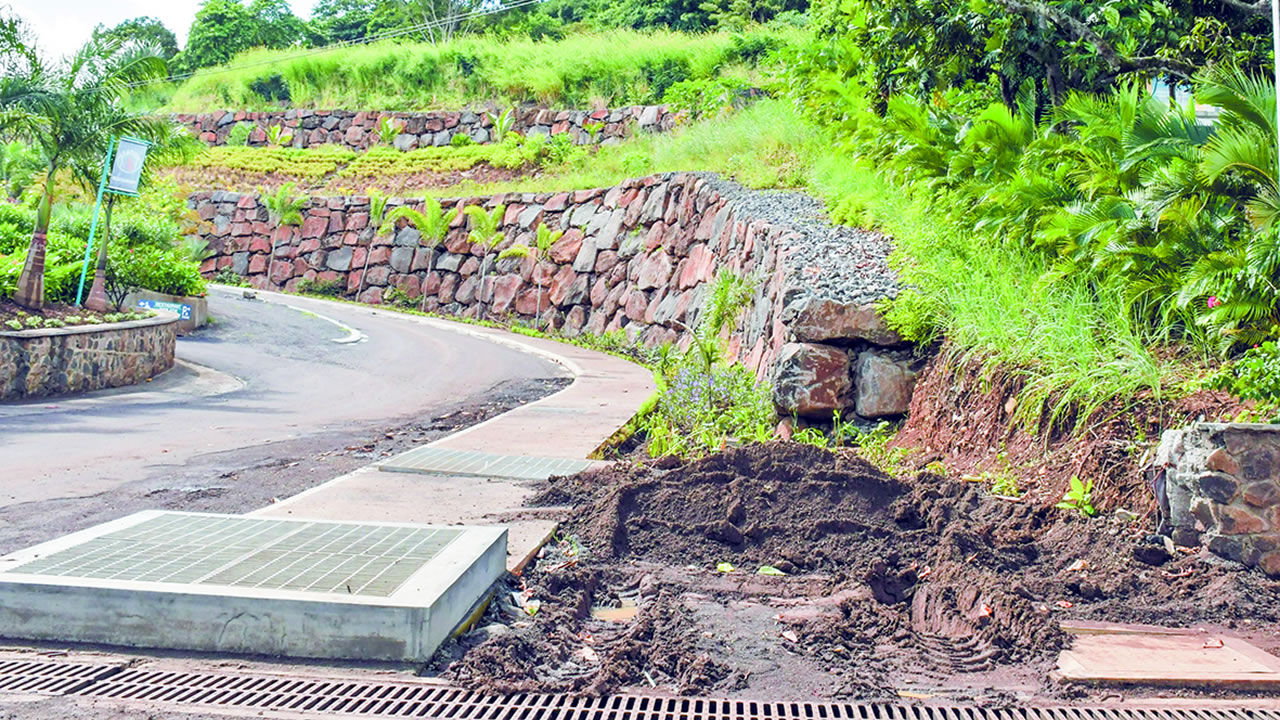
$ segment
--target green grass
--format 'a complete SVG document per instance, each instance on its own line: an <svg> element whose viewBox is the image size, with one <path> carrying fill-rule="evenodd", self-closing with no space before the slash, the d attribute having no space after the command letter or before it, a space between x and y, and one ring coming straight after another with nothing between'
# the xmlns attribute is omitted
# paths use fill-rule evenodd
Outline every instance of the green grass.
<svg viewBox="0 0 1280 720"><path fill-rule="evenodd" d="M204 112L222 108L265 109L276 105L252 89L255 82L279 75L288 86L292 107L398 110L463 107L491 101L496 103L533 102L560 107L614 106L660 102L667 87L680 80L728 74L750 78L766 49L797 41L801 31L752 29L743 33L692 34L622 30L575 35L558 41L502 40L470 35L442 45L385 42L319 52L256 50L240 55L227 66L201 70L176 90L167 107L175 112Z"/></svg>
<svg viewBox="0 0 1280 720"><path fill-rule="evenodd" d="M601 147L598 152L559 166L549 166L536 176L508 182L482 184L470 183L434 190L430 194L438 196L483 195L514 191L532 192L569 190L612 186L628 178L664 172L689 171L714 171L752 188L798 187L804 184L806 156L818 145L819 134L813 127L796 116L786 101L765 99L740 112L695 123L666 134L639 134L618 145Z"/></svg>
<svg viewBox="0 0 1280 720"><path fill-rule="evenodd" d="M946 221L943 212L892 185L873 169L830 154L820 154L811 165L808 180L813 191L833 205L833 214L841 221L878 227L895 239L893 262L910 291L889 306L887 320L908 336L927 341L944 334L951 349L963 358L1024 374L1027 382L1017 409L1023 419L1034 423L1046 406L1055 419L1072 410L1085 418L1104 401L1150 393L1157 397L1177 387L1189 370L1179 362L1161 362L1151 352L1163 339L1148 336L1134 319L1120 292L1095 292L1085 281L1069 277L1047 280L1048 265L1043 256Z"/></svg>

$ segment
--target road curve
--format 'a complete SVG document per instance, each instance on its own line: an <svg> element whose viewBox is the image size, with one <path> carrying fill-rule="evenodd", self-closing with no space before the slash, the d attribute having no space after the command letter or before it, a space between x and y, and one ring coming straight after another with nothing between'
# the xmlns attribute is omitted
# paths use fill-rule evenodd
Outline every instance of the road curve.
<svg viewBox="0 0 1280 720"><path fill-rule="evenodd" d="M322 317L303 308L297 299L270 295L247 300L239 289L215 288L208 299L214 326L178 343L180 366L151 383L134 388L94 393L76 398L0 405L0 506L98 494L205 454L245 448L365 425L372 426L448 406L503 382L564 376L566 371L551 361L473 336L327 303Z"/></svg>

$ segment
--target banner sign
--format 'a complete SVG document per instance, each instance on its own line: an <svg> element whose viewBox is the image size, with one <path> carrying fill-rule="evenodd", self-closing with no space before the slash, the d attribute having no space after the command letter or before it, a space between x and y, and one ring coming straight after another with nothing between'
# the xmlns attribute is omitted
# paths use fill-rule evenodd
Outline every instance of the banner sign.
<svg viewBox="0 0 1280 720"><path fill-rule="evenodd" d="M119 140L107 187L107 190L118 193L133 195L137 194L144 163L150 146L147 141L124 137Z"/></svg>
<svg viewBox="0 0 1280 720"><path fill-rule="evenodd" d="M178 303L145 299L139 299L137 303L138 308L164 310L177 313L182 320L189 320L192 316L192 306L187 304Z"/></svg>

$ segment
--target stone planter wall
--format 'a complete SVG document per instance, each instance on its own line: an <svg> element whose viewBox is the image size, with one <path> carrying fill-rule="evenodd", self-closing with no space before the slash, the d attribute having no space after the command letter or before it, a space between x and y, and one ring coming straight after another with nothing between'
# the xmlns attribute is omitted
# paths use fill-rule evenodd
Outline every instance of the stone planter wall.
<svg viewBox="0 0 1280 720"><path fill-rule="evenodd" d="M676 173L631 180L616 187L557 193L522 193L444 201L445 207L506 205L501 249L518 242L532 245L540 223L565 232L544 262L516 258L499 261L490 253L483 288L479 287L483 250L468 245L465 218L461 212L434 256L413 227L402 226L390 236L374 236L367 197L312 198L300 228L271 226L256 194L197 192L188 202L213 229L206 238L215 254L201 267L208 277L228 268L257 287L296 291L303 280L340 283L342 296L374 304L398 297L433 312L466 317L486 316L515 318L531 324L540 306L544 322L570 335L624 330L633 341L651 345L669 341L687 344L712 279L722 266L756 279L755 298L729 342L730 351L757 374L774 382L780 411L830 420L833 409L870 418L904 414L914 378L899 339L886 329L865 293L852 303L825 297L806 264L791 262L792 250L807 246L824 227L788 223L789 212L776 213L778 194L766 208L738 186L702 174ZM840 265L866 269L870 261Z"/></svg>
<svg viewBox="0 0 1280 720"><path fill-rule="evenodd" d="M178 114L174 119L210 145L225 145L232 127L239 122L251 122L256 126L248 140L248 145L259 146L267 143L266 128L280 125L293 131L292 147L304 148L327 144L339 144L355 150L363 150L378 143L377 126L380 117L392 117L402 122L403 132L395 139L395 146L403 151L423 147L449 145L454 135L465 134L480 144L492 140L492 122L484 111L393 112L291 109L274 111L226 111L204 114ZM593 139L585 124L604 123L593 138L597 144L614 144L636 131L667 131L676 125L676 115L665 106L633 106L613 110L579 111L526 108L515 110L513 129L527 135L569 133L577 144L591 144Z"/></svg>
<svg viewBox="0 0 1280 720"><path fill-rule="evenodd" d="M1280 425L1199 423L1188 428L1165 432L1154 463L1156 488L1165 514L1168 532L1176 543L1186 546L1205 545L1213 553L1262 570L1272 577L1280 577Z"/></svg>
<svg viewBox="0 0 1280 720"><path fill-rule="evenodd" d="M0 332L0 400L30 398L124 386L142 382L173 367L178 317L172 313L158 313L156 317L130 322L65 328Z"/></svg>

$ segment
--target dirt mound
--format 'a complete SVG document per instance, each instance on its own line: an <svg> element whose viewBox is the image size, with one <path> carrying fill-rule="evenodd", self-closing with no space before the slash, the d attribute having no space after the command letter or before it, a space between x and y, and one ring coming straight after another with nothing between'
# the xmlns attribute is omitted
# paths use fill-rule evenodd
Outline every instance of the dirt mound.
<svg viewBox="0 0 1280 720"><path fill-rule="evenodd" d="M627 470L620 468L563 479L531 502L539 505L570 504L577 507L570 524L580 531L581 539L599 558L636 559L681 565L692 563L712 567L723 559L737 564L772 565L787 570L842 570L865 554L867 540L891 536L895 528L888 510L908 489L858 457L833 455L810 445L784 444L731 451L663 470L660 465Z"/></svg>
<svg viewBox="0 0 1280 720"><path fill-rule="evenodd" d="M1059 649L1069 641L1059 624L1066 620L1106 620L1170 625L1212 623L1263 628L1280 621L1280 583L1202 555L1167 550L1143 521L1115 515L1091 519L1038 504L991 497L982 485L921 473L907 481L894 480L854 455L782 443L733 450L687 464L670 460L638 466L620 464L552 481L535 503L573 506L555 542L491 609L483 627L437 658L437 668L453 681L486 691L608 693L624 688L642 692L721 693L776 699L826 697L887 698L926 687L933 696L998 703L1019 692L1063 695L1047 678ZM783 577L756 573L763 564L784 570ZM734 565L733 572L717 572L720 562Z"/></svg>

